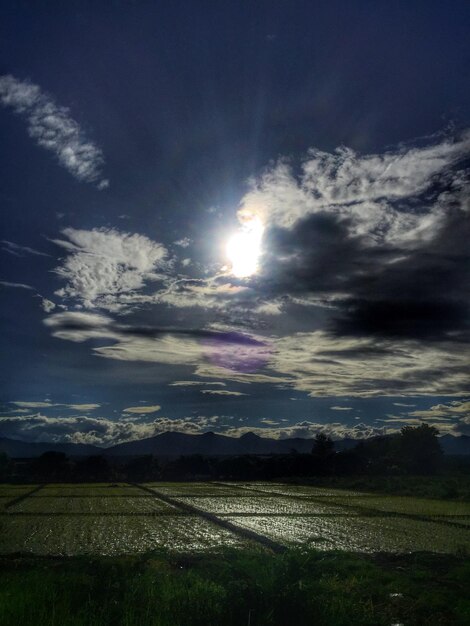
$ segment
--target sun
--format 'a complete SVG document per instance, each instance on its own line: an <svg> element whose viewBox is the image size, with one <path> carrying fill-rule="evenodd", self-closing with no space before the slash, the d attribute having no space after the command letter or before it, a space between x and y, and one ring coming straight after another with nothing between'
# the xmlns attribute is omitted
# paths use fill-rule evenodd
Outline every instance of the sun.
<svg viewBox="0 0 470 626"><path fill-rule="evenodd" d="M258 263L261 251L261 245L264 228L261 222L258 218L254 218L244 224L239 232L236 233L228 240L226 248L226 255L231 264L230 270L232 274L239 278L246 278L256 273L258 269Z"/></svg>

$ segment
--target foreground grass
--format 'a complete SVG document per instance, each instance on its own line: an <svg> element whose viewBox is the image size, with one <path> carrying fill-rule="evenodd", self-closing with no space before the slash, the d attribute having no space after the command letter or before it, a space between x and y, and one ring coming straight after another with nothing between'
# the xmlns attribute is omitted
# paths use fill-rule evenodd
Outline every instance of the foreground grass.
<svg viewBox="0 0 470 626"><path fill-rule="evenodd" d="M65 559L16 556L0 558L0 625L5 626L166 626L297 625L363 625L378 626L399 623L407 624L460 625L470 624L470 562L467 558L422 554L399 556L381 555L370 557L341 553L325 553L295 549L276 555L260 550L227 550L216 554L181 558L158 554L141 557L87 559L81 558Z"/></svg>

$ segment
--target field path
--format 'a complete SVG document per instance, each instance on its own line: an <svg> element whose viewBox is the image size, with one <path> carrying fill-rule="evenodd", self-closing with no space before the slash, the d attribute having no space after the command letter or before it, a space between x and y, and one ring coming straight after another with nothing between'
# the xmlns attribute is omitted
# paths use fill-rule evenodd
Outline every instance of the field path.
<svg viewBox="0 0 470 626"><path fill-rule="evenodd" d="M8 511L9 508L19 503L38 492L46 486L46 482L42 484L35 487L31 490L9 501L5 506L5 510Z"/></svg>
<svg viewBox="0 0 470 626"><path fill-rule="evenodd" d="M256 542L276 553L281 553L286 550L286 546L258 533L251 530L239 527L229 521L222 519L211 513L204 511L189 504L181 502L166 494L161 493L158 489L149 488L137 483L128 483L133 486L153 495L155 497L185 512L202 518L220 527L230 531L237 535L249 540Z"/></svg>

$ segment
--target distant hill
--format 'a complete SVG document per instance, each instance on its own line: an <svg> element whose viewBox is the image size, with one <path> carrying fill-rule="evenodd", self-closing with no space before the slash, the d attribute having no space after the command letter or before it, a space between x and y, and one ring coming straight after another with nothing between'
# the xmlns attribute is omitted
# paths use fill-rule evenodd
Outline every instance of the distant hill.
<svg viewBox="0 0 470 626"><path fill-rule="evenodd" d="M95 446L84 444L62 443L58 443L38 442L40 443L27 442L0 437L0 451L5 453L12 458L29 458L39 456L45 452L50 451L62 452L69 456L88 456L103 453L103 449Z"/></svg>
<svg viewBox="0 0 470 626"><path fill-rule="evenodd" d="M439 440L442 447L445 453L451 455L470 455L470 436L464 435L456 437L451 435L443 435Z"/></svg>
<svg viewBox="0 0 470 626"><path fill-rule="evenodd" d="M198 435L193 435L176 432L167 432L151 438L120 444L107 449L106 453L113 456L118 455L128 455L151 454L163 456L174 456L194 454L221 456L222 455L289 453L292 449L298 452L309 452L312 447L312 440L306 439L293 439L277 440L259 437L253 433L247 433L239 438L235 438L210 432Z"/></svg>
<svg viewBox="0 0 470 626"><path fill-rule="evenodd" d="M62 443L32 443L4 438L0 438L0 450L13 458L22 458L35 457L51 450L65 453L69 456L107 455L112 457L150 455L173 457L184 455L198 454L208 456L229 456L247 454L267 455L272 454L285 454L294 450L299 453L309 453L313 445L313 439L296 438L279 440L264 438L250 432L238 438L230 437L212 432L196 435L174 432L166 432L154 437L128 442L105 448L84 444ZM470 455L470 436L453 437L449 434L439 438L445 454ZM343 439L334 442L336 450L350 449L357 444L359 440Z"/></svg>

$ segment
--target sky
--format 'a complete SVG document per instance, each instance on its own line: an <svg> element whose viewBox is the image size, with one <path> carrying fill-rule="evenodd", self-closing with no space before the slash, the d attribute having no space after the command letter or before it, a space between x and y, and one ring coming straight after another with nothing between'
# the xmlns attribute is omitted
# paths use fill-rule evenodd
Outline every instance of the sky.
<svg viewBox="0 0 470 626"><path fill-rule="evenodd" d="M29 441L78 442L104 446L175 430L195 434L211 431L236 437L249 431L269 437L312 437L318 432L359 439L426 422L453 436L470 434L470 177L470 7L468 2L286 1L59 2L37 3L5 1L0 4L0 293L1 297L0 436Z"/></svg>

